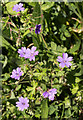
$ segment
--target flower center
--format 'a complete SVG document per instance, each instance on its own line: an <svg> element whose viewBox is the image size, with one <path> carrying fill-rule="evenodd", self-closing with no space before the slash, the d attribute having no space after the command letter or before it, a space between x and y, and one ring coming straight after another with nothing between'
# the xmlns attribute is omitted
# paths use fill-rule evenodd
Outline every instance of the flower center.
<svg viewBox="0 0 83 120"><path fill-rule="evenodd" d="M19 76L19 73L16 73L17 76Z"/></svg>
<svg viewBox="0 0 83 120"><path fill-rule="evenodd" d="M20 8L17 9L20 10Z"/></svg>
<svg viewBox="0 0 83 120"><path fill-rule="evenodd" d="M23 52L23 55L25 55L25 52Z"/></svg>
<svg viewBox="0 0 83 120"><path fill-rule="evenodd" d="M63 62L65 63L67 61L64 60Z"/></svg>
<svg viewBox="0 0 83 120"><path fill-rule="evenodd" d="M31 53L31 56L33 56L33 53Z"/></svg>
<svg viewBox="0 0 83 120"><path fill-rule="evenodd" d="M25 103L22 103L22 105L25 105Z"/></svg>
<svg viewBox="0 0 83 120"><path fill-rule="evenodd" d="M39 28L35 29L38 30L39 30Z"/></svg>

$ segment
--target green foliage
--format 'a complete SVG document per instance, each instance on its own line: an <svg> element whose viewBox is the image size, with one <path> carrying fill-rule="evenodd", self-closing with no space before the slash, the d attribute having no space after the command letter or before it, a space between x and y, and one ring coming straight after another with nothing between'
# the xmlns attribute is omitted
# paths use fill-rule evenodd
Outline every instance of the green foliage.
<svg viewBox="0 0 83 120"><path fill-rule="evenodd" d="M54 4L54 2L49 3L51 2L46 2L48 3L42 4L41 9L45 11L51 8Z"/></svg>
<svg viewBox="0 0 83 120"><path fill-rule="evenodd" d="M41 10L40 6L38 2L36 2L36 4L34 8L32 16L32 20L34 20L34 23L35 25L40 23L41 21L40 17L41 19L40 15L41 17Z"/></svg>
<svg viewBox="0 0 83 120"><path fill-rule="evenodd" d="M6 1L2 1L2 20L0 21L2 24L2 36L0 36L0 44L1 42L0 48L2 48L2 53L0 56L0 63L2 63L2 72L0 81L2 81L2 87L3 85L2 94L2 105L3 103L2 112L2 119L4 120L25 118L30 119L46 119L44 118L55 120L61 120L72 119L70 120L76 119L76 120L80 119L82 112L83 100L83 96L82 94L83 90L82 83L83 85L82 78L83 74L82 69L83 59L82 46L83 48L82 37L82 25L83 21L82 14L82 2L71 2L73 3L65 2L43 2L45 1L39 2L32 2L24 0L23 3L23 7L25 7L25 11L19 12L19 14L12 9L15 4L20 3L20 1L14 1L10 2L9 0L4 0ZM29 59L25 59L20 57L17 51L22 47L32 48L30 46L35 46L40 53L35 57L35 61L30 61ZM63 68L59 67L59 63L56 58L64 53L68 53L69 58L71 55L74 59L71 61L72 65L71 67L65 67ZM29 105L28 109L20 112L16 106L17 101L20 96L27 97L29 100ZM55 87L57 89L57 93L55 96L53 101L43 97L43 92ZM13 69L17 69L15 68L20 67L24 73L19 81L11 78L10 76L12 73ZM36 24L41 24L41 32L38 34L35 33L35 28Z"/></svg>
<svg viewBox="0 0 83 120"><path fill-rule="evenodd" d="M47 99L45 100L43 100L41 106L41 117L42 119L47 118L48 118L48 103Z"/></svg>
<svg viewBox="0 0 83 120"><path fill-rule="evenodd" d="M0 35L0 39L2 39L3 43L2 41L2 46L0 47L6 47L6 49L10 48L15 51L17 50L6 40L1 36Z"/></svg>
<svg viewBox="0 0 83 120"><path fill-rule="evenodd" d="M56 109L51 105L49 108L49 115L52 115L55 111Z"/></svg>
<svg viewBox="0 0 83 120"><path fill-rule="evenodd" d="M29 95L30 96L30 100L34 94L35 96L35 90L38 84L39 83L37 83L34 81L31 82L32 87L27 86L26 90L29 91L31 91Z"/></svg>
<svg viewBox="0 0 83 120"><path fill-rule="evenodd" d="M72 48L71 48L69 52L72 53L73 53L78 50L79 50L81 42L80 40L78 41L77 42Z"/></svg>

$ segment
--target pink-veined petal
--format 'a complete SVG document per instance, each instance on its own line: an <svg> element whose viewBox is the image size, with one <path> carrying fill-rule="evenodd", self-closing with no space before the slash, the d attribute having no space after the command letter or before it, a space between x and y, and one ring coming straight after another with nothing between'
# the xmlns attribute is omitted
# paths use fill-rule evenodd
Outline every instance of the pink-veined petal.
<svg viewBox="0 0 83 120"><path fill-rule="evenodd" d="M44 98L47 98L49 94L47 91L43 93Z"/></svg>
<svg viewBox="0 0 83 120"><path fill-rule="evenodd" d="M24 11L25 8L23 6L21 9L20 7L20 11Z"/></svg>
<svg viewBox="0 0 83 120"><path fill-rule="evenodd" d="M37 50L34 54L34 55L38 55L39 52Z"/></svg>
<svg viewBox="0 0 83 120"><path fill-rule="evenodd" d="M65 63L62 62L58 65L63 68L65 67Z"/></svg>
<svg viewBox="0 0 83 120"><path fill-rule="evenodd" d="M69 67L72 65L70 62L66 62L65 64L68 68Z"/></svg>
<svg viewBox="0 0 83 120"><path fill-rule="evenodd" d="M19 7L22 7L24 5L21 3L19 3Z"/></svg>
<svg viewBox="0 0 83 120"><path fill-rule="evenodd" d="M54 100L54 94L49 94L49 100Z"/></svg>
<svg viewBox="0 0 83 120"><path fill-rule="evenodd" d="M21 70L22 69L18 67L17 69L17 73L19 73Z"/></svg>
<svg viewBox="0 0 83 120"><path fill-rule="evenodd" d="M72 61L73 57L69 57L68 56L67 61Z"/></svg>
<svg viewBox="0 0 83 120"><path fill-rule="evenodd" d="M63 53L63 59L65 59L69 56L68 55L67 53Z"/></svg>
<svg viewBox="0 0 83 120"><path fill-rule="evenodd" d="M57 61L60 62L64 61L62 60L64 59L60 56L59 55Z"/></svg>
<svg viewBox="0 0 83 120"><path fill-rule="evenodd" d="M31 51L32 52L34 52L36 49L36 47L32 46Z"/></svg>

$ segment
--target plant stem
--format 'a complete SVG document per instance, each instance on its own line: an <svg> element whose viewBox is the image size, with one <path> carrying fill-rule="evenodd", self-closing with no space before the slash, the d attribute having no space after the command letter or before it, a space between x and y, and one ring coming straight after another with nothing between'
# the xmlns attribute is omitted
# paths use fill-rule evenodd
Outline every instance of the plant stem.
<svg viewBox="0 0 83 120"><path fill-rule="evenodd" d="M81 14L79 7L77 2L75 2L76 7L77 5L77 10L80 16L81 16ZM82 18L83 17L81 17L81 18Z"/></svg>
<svg viewBox="0 0 83 120"><path fill-rule="evenodd" d="M28 73L23 77L23 78L19 80L18 84L16 85L15 90L16 92L16 88L17 88L19 83L26 77Z"/></svg>
<svg viewBox="0 0 83 120"><path fill-rule="evenodd" d="M52 31L50 31L54 38L61 44L61 41L56 37Z"/></svg>
<svg viewBox="0 0 83 120"><path fill-rule="evenodd" d="M63 107L62 114L60 120L62 120L64 112L64 104L63 102Z"/></svg>
<svg viewBox="0 0 83 120"><path fill-rule="evenodd" d="M81 17L77 11L76 11L74 7L72 7L70 3L68 5L71 10L81 19Z"/></svg>
<svg viewBox="0 0 83 120"><path fill-rule="evenodd" d="M47 44L44 39L42 33L41 36L44 43L46 46L46 48L48 48Z"/></svg>
<svg viewBox="0 0 83 120"><path fill-rule="evenodd" d="M77 40L79 40L78 36L72 31L71 31L74 36L75 36Z"/></svg>

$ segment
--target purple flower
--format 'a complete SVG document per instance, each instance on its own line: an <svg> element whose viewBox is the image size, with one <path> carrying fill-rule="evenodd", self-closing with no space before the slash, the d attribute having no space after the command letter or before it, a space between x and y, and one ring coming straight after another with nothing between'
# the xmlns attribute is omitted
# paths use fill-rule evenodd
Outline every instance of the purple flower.
<svg viewBox="0 0 83 120"><path fill-rule="evenodd" d="M24 111L23 110L28 108L29 106L28 102L30 101L26 98L28 97L24 98L22 96L20 97L19 98L19 102L16 102L17 105L15 106L18 107L20 111Z"/></svg>
<svg viewBox="0 0 83 120"><path fill-rule="evenodd" d="M30 51L30 49L28 47L26 50L26 47L21 47L21 49L18 49L18 53L21 55L18 56L26 58L28 57L26 57L27 55Z"/></svg>
<svg viewBox="0 0 83 120"><path fill-rule="evenodd" d="M72 65L69 61L73 61L72 60L73 57L68 57L68 54L67 53L63 53L63 58L60 56L59 55L57 61L60 62L59 66L63 68L66 66L69 67Z"/></svg>
<svg viewBox="0 0 83 120"><path fill-rule="evenodd" d="M32 46L31 51L28 47L26 50L26 47L22 47L21 49L18 49L18 53L21 54L18 56L22 57L26 58L24 59L29 58L31 62L32 60L35 61L35 55L38 55L39 52L34 50L36 50L36 47Z"/></svg>
<svg viewBox="0 0 83 120"><path fill-rule="evenodd" d="M39 52L34 50L36 50L36 47L32 46L31 51L30 48L27 52L27 53L26 57L30 59L31 62L32 60L35 61L35 55L38 55Z"/></svg>
<svg viewBox="0 0 83 120"><path fill-rule="evenodd" d="M35 33L38 34L40 33L41 25L41 24L37 25L36 26Z"/></svg>
<svg viewBox="0 0 83 120"><path fill-rule="evenodd" d="M50 95L49 94L47 91L43 93L44 98L46 98Z"/></svg>
<svg viewBox="0 0 83 120"><path fill-rule="evenodd" d="M47 98L48 96L49 100L54 100L54 97L57 92L57 89L53 88L54 89L51 89L43 93L44 98Z"/></svg>
<svg viewBox="0 0 83 120"><path fill-rule="evenodd" d="M24 11L25 8L24 8L22 3L21 3L14 5L13 9L12 7L13 11L19 12L20 11Z"/></svg>
<svg viewBox="0 0 83 120"><path fill-rule="evenodd" d="M15 69L13 69L11 77L12 78L19 80L20 78L21 75L22 77L23 71L20 70L22 69L18 67L15 71Z"/></svg>

